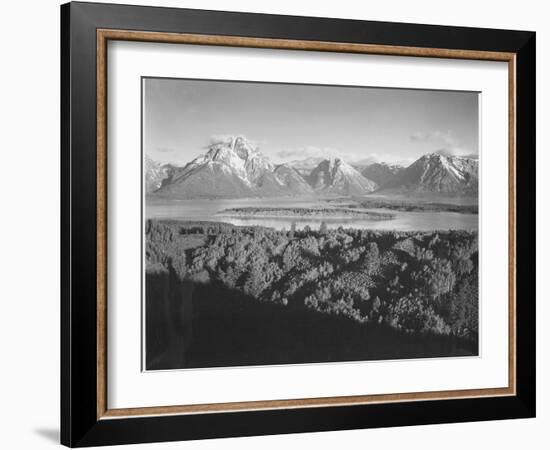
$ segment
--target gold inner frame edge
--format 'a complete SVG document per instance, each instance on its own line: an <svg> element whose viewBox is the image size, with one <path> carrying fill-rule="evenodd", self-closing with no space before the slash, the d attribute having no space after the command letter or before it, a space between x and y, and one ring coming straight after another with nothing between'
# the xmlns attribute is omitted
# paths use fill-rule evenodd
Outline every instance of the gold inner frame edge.
<svg viewBox="0 0 550 450"><path fill-rule="evenodd" d="M126 417L229 412L338 406L436 400L507 396L516 395L516 186L515 160L516 156L515 132L516 128L516 53L453 49L396 46L334 42L294 40L232 36L171 33L107 29L98 29L96 33L97 41L96 53L97 111L97 206L97 356L97 419L113 419ZM107 403L107 182L107 46L109 40L241 47L387 55L497 61L508 62L509 85L508 162L509 174L509 229L508 233L509 257L509 328L508 387L493 388L347 396L200 404L109 409Z"/></svg>

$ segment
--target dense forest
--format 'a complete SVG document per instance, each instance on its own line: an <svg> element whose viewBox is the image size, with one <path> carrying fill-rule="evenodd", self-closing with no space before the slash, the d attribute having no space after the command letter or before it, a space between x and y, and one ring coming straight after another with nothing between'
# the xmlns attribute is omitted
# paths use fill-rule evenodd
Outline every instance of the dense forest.
<svg viewBox="0 0 550 450"><path fill-rule="evenodd" d="M317 231L309 228L284 230L258 227L239 227L223 223L147 220L146 225L146 362L148 369L234 365L466 355L477 354L478 324L478 232L456 231L424 232L388 232L342 228L330 230L323 224Z"/></svg>

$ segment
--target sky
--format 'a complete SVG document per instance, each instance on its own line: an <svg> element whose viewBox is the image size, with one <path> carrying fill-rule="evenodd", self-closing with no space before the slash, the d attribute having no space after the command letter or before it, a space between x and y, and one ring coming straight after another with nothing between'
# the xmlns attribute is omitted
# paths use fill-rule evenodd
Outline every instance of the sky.
<svg viewBox="0 0 550 450"><path fill-rule="evenodd" d="M437 151L447 154L465 155L478 153L478 93L466 92L331 86L178 79L145 78L143 85L143 144L145 153L157 161L184 164L206 152L209 141L220 136L241 135L257 144L261 152L275 163L287 162L312 157L340 157L351 164L371 159L381 162L409 164L424 154Z"/></svg>

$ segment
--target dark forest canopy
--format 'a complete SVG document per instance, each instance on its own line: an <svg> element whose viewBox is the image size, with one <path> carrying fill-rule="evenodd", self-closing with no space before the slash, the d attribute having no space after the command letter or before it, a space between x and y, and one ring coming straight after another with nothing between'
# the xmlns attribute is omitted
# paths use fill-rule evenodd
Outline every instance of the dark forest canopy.
<svg viewBox="0 0 550 450"><path fill-rule="evenodd" d="M417 232L390 232L339 228L331 231L324 225L319 230L303 229L278 230L259 227L241 227L215 222L192 222L161 220L148 220L146 224L146 269L148 273L174 272L181 280L203 283L215 282L262 302L269 302L291 310L312 310L329 315L346 317L358 324L384 324L402 332L417 333L432 333L476 340L478 332L478 232L460 231Z"/></svg>

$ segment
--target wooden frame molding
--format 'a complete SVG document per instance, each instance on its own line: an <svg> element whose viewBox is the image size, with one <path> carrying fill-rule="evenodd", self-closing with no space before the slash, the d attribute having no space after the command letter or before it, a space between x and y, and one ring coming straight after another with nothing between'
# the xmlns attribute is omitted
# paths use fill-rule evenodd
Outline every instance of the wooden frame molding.
<svg viewBox="0 0 550 450"><path fill-rule="evenodd" d="M150 32L108 29L97 29L97 231L97 418L102 420L136 416L145 416L250 411L273 409L286 409L418 401L511 396L516 395L516 187L516 53L503 52L397 46L298 40L254 38L230 36ZM509 82L509 272L509 382L507 387L498 388L353 396L222 403L117 409L109 409L107 401L107 264L107 70L107 42L110 40L190 44L296 50L373 54L403 56L483 60L508 62Z"/></svg>

